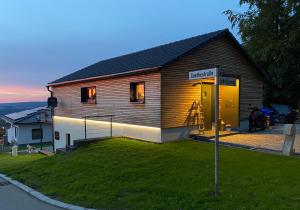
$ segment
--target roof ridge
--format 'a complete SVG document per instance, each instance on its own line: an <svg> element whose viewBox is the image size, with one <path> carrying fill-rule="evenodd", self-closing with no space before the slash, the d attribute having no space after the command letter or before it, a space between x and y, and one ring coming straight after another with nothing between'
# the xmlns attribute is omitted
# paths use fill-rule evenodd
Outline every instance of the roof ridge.
<svg viewBox="0 0 300 210"><path fill-rule="evenodd" d="M203 34L197 35L183 39L175 41L170 42L165 44L161 44L153 47L147 48L140 50L139 50L125 54L114 57L109 58L101 60L91 65L94 65L101 62L108 61L119 58L135 54L150 50L164 46L165 46L181 42L197 38L204 36L206 36L210 34L216 33L220 34L218 33L224 32L228 30L227 28L219 30L211 32L210 32ZM77 71L79 71L88 67L89 66L87 66L83 68L79 70Z"/></svg>
<svg viewBox="0 0 300 210"><path fill-rule="evenodd" d="M144 69L152 68L162 66L168 63L189 51L200 45L205 43L214 38L229 31L226 27L225 29L218 30L211 32L194 36L160 45L149 48L110 58L101 60L91 65L87 66L69 74L58 79L48 83L49 86L57 84L75 81L81 79L85 79L92 78L103 75L109 75L133 71L133 70Z"/></svg>
<svg viewBox="0 0 300 210"><path fill-rule="evenodd" d="M28 109L17 112L12 113L4 115L4 117L6 117L13 120L20 119L28 116L41 111L44 110L49 109L45 106L40 106L42 107L31 108L33 109ZM10 117L17 116L18 114L22 114L23 112L24 116L22 116L19 118L14 119Z"/></svg>
<svg viewBox="0 0 300 210"><path fill-rule="evenodd" d="M153 47L147 48L133 52L126 54L110 58L102 60L98 62L97 63L108 60L116 58L119 58L125 56L134 54L149 50L150 50L164 46L174 44L185 41L197 38L204 36L206 36L210 34L216 33L220 33L229 29L221 29L223 30L219 30L211 32L210 32L203 34L197 35L190 37L175 41L169 42L165 44L161 44Z"/></svg>

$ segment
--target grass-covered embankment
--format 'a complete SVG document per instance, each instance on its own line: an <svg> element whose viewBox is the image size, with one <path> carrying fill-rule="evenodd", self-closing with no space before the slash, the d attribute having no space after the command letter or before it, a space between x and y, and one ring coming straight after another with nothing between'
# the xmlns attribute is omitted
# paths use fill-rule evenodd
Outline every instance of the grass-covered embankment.
<svg viewBox="0 0 300 210"><path fill-rule="evenodd" d="M110 209L280 209L284 208L293 209L300 208L300 159L266 154L240 149L221 147L220 154L220 170L222 194L217 199L210 194L213 188L213 144L188 141L161 144L154 144L117 138L116 139L104 141L79 149L73 153L56 155L52 157L44 157L40 155L24 155L13 158L6 155L0 155L0 171L46 194L63 201L87 207Z"/></svg>

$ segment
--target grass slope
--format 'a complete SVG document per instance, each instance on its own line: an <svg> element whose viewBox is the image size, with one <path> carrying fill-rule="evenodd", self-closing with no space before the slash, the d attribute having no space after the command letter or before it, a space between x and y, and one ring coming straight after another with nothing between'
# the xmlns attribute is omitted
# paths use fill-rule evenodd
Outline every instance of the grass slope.
<svg viewBox="0 0 300 210"><path fill-rule="evenodd" d="M220 160L220 168L222 195L216 199L210 194L213 187L213 144L186 141L162 144L162 145L141 142L118 138L93 144L69 154L62 154L46 158L39 155L23 156L12 158L5 155L0 155L0 171L41 191L46 194L64 201L88 207L111 209L285 209L300 209L300 159L278 156L231 148L221 147Z"/></svg>

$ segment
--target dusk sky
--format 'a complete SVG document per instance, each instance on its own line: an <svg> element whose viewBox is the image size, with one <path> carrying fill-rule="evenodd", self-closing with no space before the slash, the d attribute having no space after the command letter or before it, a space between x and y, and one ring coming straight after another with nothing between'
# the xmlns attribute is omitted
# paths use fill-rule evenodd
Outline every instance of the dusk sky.
<svg viewBox="0 0 300 210"><path fill-rule="evenodd" d="M241 11L237 0L219 0L207 1L191 0L187 1L177 0L128 0L124 1L116 0L7 0L0 0L0 102L35 101L47 100L48 94L45 87L47 83L101 60L139 50L224 28L232 28L222 11L230 9L237 11ZM237 36L236 31L231 31Z"/></svg>

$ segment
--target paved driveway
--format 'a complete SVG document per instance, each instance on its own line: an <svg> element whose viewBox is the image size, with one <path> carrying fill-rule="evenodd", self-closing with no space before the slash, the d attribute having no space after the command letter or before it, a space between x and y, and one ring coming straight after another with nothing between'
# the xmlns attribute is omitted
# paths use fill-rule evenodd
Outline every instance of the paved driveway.
<svg viewBox="0 0 300 210"><path fill-rule="evenodd" d="M283 125L277 125L272 128L272 129L261 132L247 133L239 134L231 136L221 137L220 140L221 142L225 142L237 144L245 145L257 148L263 148L275 150L282 150L283 141L284 141L283 129ZM295 141L295 149L297 153L300 153L300 124L296 124L297 133Z"/></svg>
<svg viewBox="0 0 300 210"><path fill-rule="evenodd" d="M5 180L0 177L0 209L3 210L62 210L61 208L55 207L45 203L35 198L23 191L9 183Z"/></svg>

